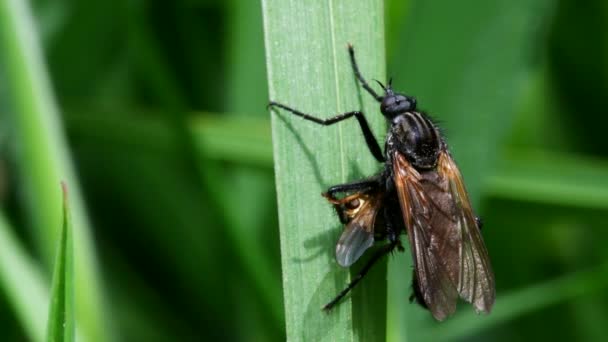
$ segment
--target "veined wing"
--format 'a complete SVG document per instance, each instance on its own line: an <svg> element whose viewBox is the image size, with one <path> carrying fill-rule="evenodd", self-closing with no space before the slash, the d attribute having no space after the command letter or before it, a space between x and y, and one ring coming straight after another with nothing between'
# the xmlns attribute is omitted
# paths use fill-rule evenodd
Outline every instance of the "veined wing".
<svg viewBox="0 0 608 342"><path fill-rule="evenodd" d="M436 319L443 320L454 312L458 296L471 303L477 312L489 312L495 300L495 282L487 251L469 201L459 170L446 150L440 153L436 171L430 170L421 173L411 166L404 156L397 152L393 156L394 178L407 230L415 266L415 292L424 302Z"/></svg>
<svg viewBox="0 0 608 342"><path fill-rule="evenodd" d="M453 280L461 297L472 304L477 312L489 313L495 301L495 280L487 250L484 243L463 182L459 169L447 151L442 151L440 154L437 169L440 178L447 181L452 200L454 204L456 223L454 227L457 233L460 242L458 266L458 274L453 274Z"/></svg>
<svg viewBox="0 0 608 342"><path fill-rule="evenodd" d="M443 320L455 311L458 297L458 291L449 273L453 272L445 262L449 258L458 257L458 243L457 238L450 228L453 224L446 224L452 216L452 212L444 213L441 209L442 204L451 202L444 196L437 196L435 187L434 180L427 180L428 175L423 175L413 168L403 155L398 152L393 155L394 180L407 231L414 264L415 280L415 292L437 320Z"/></svg>
<svg viewBox="0 0 608 342"><path fill-rule="evenodd" d="M328 198L336 207L340 214L346 222L345 228L336 246L336 259L341 266L348 267L358 260L365 251L373 245L374 241L374 227L376 217L382 205L383 197L382 193L376 192L359 192L351 195L339 200Z"/></svg>

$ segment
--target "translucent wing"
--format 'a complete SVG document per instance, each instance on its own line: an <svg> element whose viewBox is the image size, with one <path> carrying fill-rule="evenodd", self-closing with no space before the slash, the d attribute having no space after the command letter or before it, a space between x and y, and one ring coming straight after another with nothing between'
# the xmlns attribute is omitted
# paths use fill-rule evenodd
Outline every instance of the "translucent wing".
<svg viewBox="0 0 608 342"><path fill-rule="evenodd" d="M440 153L437 169L440 178L447 181L449 190L455 209L455 222L454 229L458 235L459 247L458 273L451 276L461 297L472 304L477 312L490 312L495 300L495 280L491 267L487 250L484 243L463 182L460 172L447 150Z"/></svg>
<svg viewBox="0 0 608 342"><path fill-rule="evenodd" d="M414 263L415 281L415 293L436 319L441 321L450 315L455 311L458 297L458 292L450 274L453 270L444 262L449 258L457 257L458 241L450 228L453 224L447 223L453 215L451 211L450 199L445 197L445 191L440 191L441 185L434 184L438 179L427 179L438 174L432 170L422 175L411 166L404 156L397 152L393 156L394 179L408 235ZM442 209L447 205L449 213Z"/></svg>
<svg viewBox="0 0 608 342"><path fill-rule="evenodd" d="M376 216L382 204L382 194L378 193L361 192L348 196L341 200L333 199L329 199L335 206L343 220L346 221L346 226L336 246L336 259L339 264L344 267L348 267L358 260L365 251L373 245L374 241L374 228Z"/></svg>
<svg viewBox="0 0 608 342"><path fill-rule="evenodd" d="M495 283L488 256L459 171L452 159L446 151L442 151L439 156L437 169L421 172L412 167L403 155L397 152L393 155L394 179L407 229L415 266L415 294L422 300L437 320L442 320L453 313L459 296L474 306L476 311L490 312L495 299Z"/></svg>

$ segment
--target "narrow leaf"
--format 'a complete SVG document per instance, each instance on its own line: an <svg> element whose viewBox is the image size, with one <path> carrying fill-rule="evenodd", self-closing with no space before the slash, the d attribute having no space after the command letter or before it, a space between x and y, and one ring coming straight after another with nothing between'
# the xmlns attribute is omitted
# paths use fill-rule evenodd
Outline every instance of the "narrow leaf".
<svg viewBox="0 0 608 342"><path fill-rule="evenodd" d="M525 150L518 149L509 152L499 163L495 173L484 182L485 192L489 195L499 198L513 199L521 201L560 205L571 207L604 209L608 208L608 163L600 159L570 154L539 150Z"/></svg>
<svg viewBox="0 0 608 342"><path fill-rule="evenodd" d="M272 111L271 116L280 232L287 339L292 341L351 340L377 341L385 339L386 313L386 263L377 265L348 298L327 315L320 308L343 289L350 280L349 272L338 265L334 258L335 245L342 228L331 207L320 195L328 186L371 175L381 168L370 155L357 122L351 119L326 128L298 118L284 111ZM347 42L354 45L362 73L369 79L385 80L384 21L383 2L378 0L365 0L352 2L325 0L303 2L298 0L262 0L265 35L266 58L270 98L321 118L328 118L337 114L355 110L363 110L377 136L382 138L386 131L384 120L374 99L358 86L350 65L347 49ZM353 269L362 267L358 262Z"/></svg>
<svg viewBox="0 0 608 342"><path fill-rule="evenodd" d="M62 182L63 198L63 216L61 232L56 256L55 267L53 274L53 283L51 293L48 321L47 336L47 341L54 342L74 341L74 335L73 292L73 254L71 226L69 212L67 186Z"/></svg>

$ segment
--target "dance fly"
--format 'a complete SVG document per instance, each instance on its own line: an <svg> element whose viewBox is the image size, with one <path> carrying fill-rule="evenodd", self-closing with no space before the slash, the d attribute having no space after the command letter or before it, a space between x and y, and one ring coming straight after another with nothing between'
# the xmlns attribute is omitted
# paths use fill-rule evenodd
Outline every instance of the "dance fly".
<svg viewBox="0 0 608 342"><path fill-rule="evenodd" d="M489 313L495 301L495 280L486 248L481 235L481 221L475 216L460 172L449 151L445 140L440 131L427 114L417 110L417 103L414 97L393 91L390 80L386 85L378 82L383 91L381 96L368 84L359 71L353 47L349 45L348 50L353 71L363 88L380 103L380 111L390 124L383 151L374 136L362 111L351 111L326 119L321 119L272 100L268 107L275 107L318 124L328 126L354 117L358 122L370 152L383 166L380 172L368 178L330 187L323 195L335 208L344 230L336 245L336 260L342 267L350 267L375 243L383 243L348 286L325 306L324 310L331 310L366 274L376 261L396 249L403 252L400 237L404 232L407 236L414 264L411 299L428 309L436 320L442 321L455 312L458 299L471 303L477 312Z"/></svg>

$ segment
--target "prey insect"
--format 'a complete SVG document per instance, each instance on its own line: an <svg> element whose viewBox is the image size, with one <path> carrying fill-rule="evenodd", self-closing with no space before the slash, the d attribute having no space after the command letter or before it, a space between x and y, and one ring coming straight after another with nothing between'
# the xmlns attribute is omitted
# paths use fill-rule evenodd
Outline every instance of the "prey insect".
<svg viewBox="0 0 608 342"><path fill-rule="evenodd" d="M272 100L268 106L279 108L309 121L328 126L354 117L358 122L370 152L383 166L379 173L369 178L330 187L324 195L335 208L345 228L336 246L336 260L342 267L349 267L377 242L384 242L342 292L327 304L323 309L330 310L353 289L379 259L395 250L403 251L399 236L406 232L414 263L413 292L410 298L429 310L434 318L440 321L454 313L459 298L471 303L477 312L490 313L495 300L495 281L486 248L481 235L481 222L474 214L461 174L448 149L447 145L438 128L425 113L417 111L416 98L393 91L390 80L386 86L379 82L384 94L379 95L362 76L357 64L353 47L349 44L348 49L354 74L366 91L380 103L380 111L390 124L383 151L373 134L363 113L359 111L348 112L326 119L321 119Z"/></svg>

